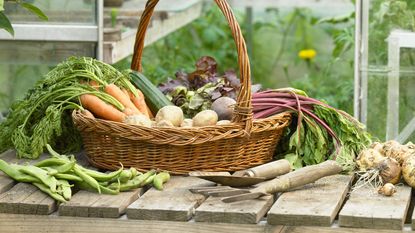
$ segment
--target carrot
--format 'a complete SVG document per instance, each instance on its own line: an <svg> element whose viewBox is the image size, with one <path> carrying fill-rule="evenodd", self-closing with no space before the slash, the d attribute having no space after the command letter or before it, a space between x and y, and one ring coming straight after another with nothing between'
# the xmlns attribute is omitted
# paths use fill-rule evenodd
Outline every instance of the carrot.
<svg viewBox="0 0 415 233"><path fill-rule="evenodd" d="M97 90L98 90L100 86L99 83L94 80L90 80L89 83L90 86Z"/></svg>
<svg viewBox="0 0 415 233"><path fill-rule="evenodd" d="M149 118L152 119L154 118L154 115L148 106L147 104L147 111L149 115Z"/></svg>
<svg viewBox="0 0 415 233"><path fill-rule="evenodd" d="M128 116L137 114L136 112L135 114L133 110L129 108L125 108L123 112L124 114Z"/></svg>
<svg viewBox="0 0 415 233"><path fill-rule="evenodd" d="M129 96L131 100L139 111L146 116L150 118L150 116L147 104L145 102L144 96L142 92L138 89L137 88L138 96L136 96L131 92L129 90Z"/></svg>
<svg viewBox="0 0 415 233"><path fill-rule="evenodd" d="M85 94L81 95L80 99L82 106L90 111L95 115L101 118L106 120L110 120L118 122L123 122L126 116L125 114L114 107L112 105L108 104L96 96L91 94Z"/></svg>
<svg viewBox="0 0 415 233"><path fill-rule="evenodd" d="M135 113L140 113L140 112L132 102L129 97L130 96L125 95L123 91L117 86L114 84L110 84L105 87L105 92L110 95L112 96L120 102L124 107L129 108Z"/></svg>

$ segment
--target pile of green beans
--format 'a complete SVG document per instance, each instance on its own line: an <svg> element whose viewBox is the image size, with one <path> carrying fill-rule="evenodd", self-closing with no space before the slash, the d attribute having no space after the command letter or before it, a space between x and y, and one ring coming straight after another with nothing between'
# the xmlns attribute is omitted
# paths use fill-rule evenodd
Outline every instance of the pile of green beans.
<svg viewBox="0 0 415 233"><path fill-rule="evenodd" d="M143 174L134 168L126 169L121 165L120 169L109 173L105 173L85 168L76 163L74 156L61 155L56 152L47 144L47 148L51 157L38 162L32 165L25 165L9 164L0 158L0 170L13 179L19 182L31 183L56 200L60 202L65 202L69 201L72 195L72 187L76 187L84 190L106 194L118 194L119 192L126 191L150 185L159 190L163 190L163 184L169 180L170 176L168 172L163 172L157 173L154 169Z"/></svg>

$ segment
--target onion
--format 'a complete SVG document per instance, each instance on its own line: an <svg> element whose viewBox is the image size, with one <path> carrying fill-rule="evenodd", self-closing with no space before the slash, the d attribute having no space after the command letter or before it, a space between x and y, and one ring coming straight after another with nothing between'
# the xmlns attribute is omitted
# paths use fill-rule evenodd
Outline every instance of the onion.
<svg viewBox="0 0 415 233"><path fill-rule="evenodd" d="M381 187L378 191L378 193L386 196L392 196L396 191L396 187L391 183L386 183L385 185Z"/></svg>
<svg viewBox="0 0 415 233"><path fill-rule="evenodd" d="M402 166L402 174L405 181L409 186L414 187L415 187L415 156L409 156L404 162Z"/></svg>
<svg viewBox="0 0 415 233"><path fill-rule="evenodd" d="M384 156L389 157L394 159L402 165L406 158L412 154L412 150L407 147L406 145L402 145L397 142L393 140L386 142L383 147L384 155Z"/></svg>
<svg viewBox="0 0 415 233"><path fill-rule="evenodd" d="M361 151L357 159L356 163L358 166L360 171L365 171L367 170L376 168L379 164L381 162L385 159L377 150L370 148Z"/></svg>
<svg viewBox="0 0 415 233"><path fill-rule="evenodd" d="M383 184L389 183L396 184L400 181L401 173L401 168L399 163L394 159L390 158L387 158L380 162L378 166L379 174L382 179Z"/></svg>
<svg viewBox="0 0 415 233"><path fill-rule="evenodd" d="M381 143L379 142L375 142L373 143L368 147L376 150L377 150L382 156L384 152L383 150L383 146L385 146Z"/></svg>

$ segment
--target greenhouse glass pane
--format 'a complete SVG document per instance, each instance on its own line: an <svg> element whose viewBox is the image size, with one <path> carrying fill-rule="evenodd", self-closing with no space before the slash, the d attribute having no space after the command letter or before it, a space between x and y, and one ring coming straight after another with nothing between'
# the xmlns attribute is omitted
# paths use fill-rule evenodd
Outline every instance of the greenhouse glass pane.
<svg viewBox="0 0 415 233"><path fill-rule="evenodd" d="M363 98L363 104L366 100L367 106L367 125L370 132L381 140L398 139L404 138L402 142L410 141L415 139L415 92L413 91L415 87L415 64L415 1L411 0L374 0L368 1L362 0L363 4L362 17L363 18L362 45L363 50L360 72L363 90L362 94ZM367 89L363 88L367 82Z"/></svg>
<svg viewBox="0 0 415 233"><path fill-rule="evenodd" d="M10 19L12 23L29 24L67 24L92 25L96 25L96 0L27 0L26 2L33 4L39 8L48 16L49 20L45 21L40 20L36 15L27 13L28 11L14 3L10 2L5 2L5 13Z"/></svg>
<svg viewBox="0 0 415 233"><path fill-rule="evenodd" d="M29 88L33 87L34 83L60 62L71 56L85 56L94 57L96 44L92 43L44 42L43 43L35 42L1 41L0 46L0 70L0 111L5 111L14 100L22 98L24 94Z"/></svg>

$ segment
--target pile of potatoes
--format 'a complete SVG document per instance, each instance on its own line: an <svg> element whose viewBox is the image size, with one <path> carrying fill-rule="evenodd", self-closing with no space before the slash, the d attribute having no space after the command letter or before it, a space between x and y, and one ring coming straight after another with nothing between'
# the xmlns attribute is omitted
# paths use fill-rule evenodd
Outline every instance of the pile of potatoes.
<svg viewBox="0 0 415 233"><path fill-rule="evenodd" d="M206 110L202 111L197 114L191 119L185 118L183 112L181 108L176 106L165 106L158 111L153 121L145 116L137 115L129 116L124 123L144 126L149 127L199 127L219 125L227 125L232 123L228 120L219 120L219 116L215 111L211 110Z"/></svg>

